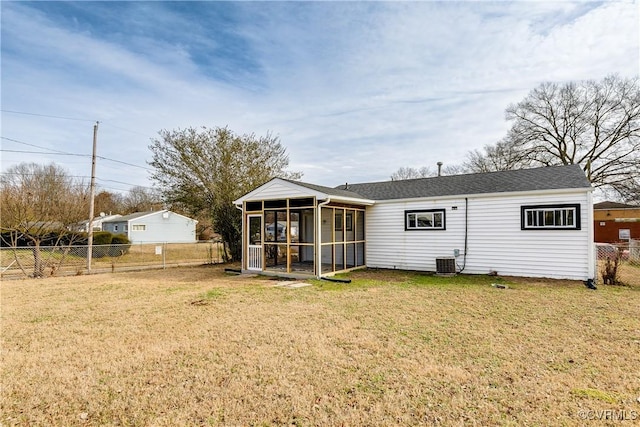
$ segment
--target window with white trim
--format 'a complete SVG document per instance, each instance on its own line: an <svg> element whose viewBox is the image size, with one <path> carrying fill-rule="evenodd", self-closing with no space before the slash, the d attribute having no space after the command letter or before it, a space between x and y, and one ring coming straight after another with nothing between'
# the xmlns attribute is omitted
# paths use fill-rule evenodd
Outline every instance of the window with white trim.
<svg viewBox="0 0 640 427"><path fill-rule="evenodd" d="M521 206L521 228L524 230L551 230L555 229L572 230L580 230L580 204L562 204L560 205L547 205Z"/></svg>
<svg viewBox="0 0 640 427"><path fill-rule="evenodd" d="M131 228L133 232L134 231L146 231L146 225L144 224L132 224Z"/></svg>
<svg viewBox="0 0 640 427"><path fill-rule="evenodd" d="M405 230L445 230L445 209L437 209L435 210L419 210L405 211Z"/></svg>

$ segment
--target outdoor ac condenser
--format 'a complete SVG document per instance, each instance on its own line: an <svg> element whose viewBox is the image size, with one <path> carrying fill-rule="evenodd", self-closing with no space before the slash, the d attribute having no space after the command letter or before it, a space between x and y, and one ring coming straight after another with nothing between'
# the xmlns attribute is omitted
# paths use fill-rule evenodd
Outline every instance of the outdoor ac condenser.
<svg viewBox="0 0 640 427"><path fill-rule="evenodd" d="M456 275L456 263L454 257L441 257L436 259L436 273L446 275Z"/></svg>

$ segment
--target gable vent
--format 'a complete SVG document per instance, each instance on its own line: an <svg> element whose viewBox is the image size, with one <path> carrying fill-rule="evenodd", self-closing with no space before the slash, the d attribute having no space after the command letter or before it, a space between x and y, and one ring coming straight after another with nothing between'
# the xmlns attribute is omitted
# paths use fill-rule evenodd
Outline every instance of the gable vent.
<svg viewBox="0 0 640 427"><path fill-rule="evenodd" d="M436 258L436 273L440 275L456 275L456 263L454 257L442 257L440 258Z"/></svg>

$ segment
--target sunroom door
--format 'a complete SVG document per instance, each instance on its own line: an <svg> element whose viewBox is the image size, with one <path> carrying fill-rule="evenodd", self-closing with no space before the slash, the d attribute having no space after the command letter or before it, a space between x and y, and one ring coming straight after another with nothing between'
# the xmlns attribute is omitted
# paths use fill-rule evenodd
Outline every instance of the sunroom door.
<svg viewBox="0 0 640 427"><path fill-rule="evenodd" d="M262 229L262 215L248 215L248 239L247 246L248 256L247 269L250 270L262 271Z"/></svg>

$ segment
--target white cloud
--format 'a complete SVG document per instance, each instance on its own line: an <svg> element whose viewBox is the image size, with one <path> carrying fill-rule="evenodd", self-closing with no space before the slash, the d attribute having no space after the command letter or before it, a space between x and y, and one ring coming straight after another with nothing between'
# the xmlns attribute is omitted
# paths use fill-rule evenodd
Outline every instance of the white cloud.
<svg viewBox="0 0 640 427"><path fill-rule="evenodd" d="M228 126L236 132L277 133L290 153L291 169L305 172L304 180L326 185L386 179L401 166L432 166L440 160L448 164L459 163L467 151L497 141L507 129L503 113L506 106L523 98L529 90L546 80L598 79L614 71L626 76L638 74L638 7L631 3L536 2L316 3L232 3L240 19L231 30L247 47L237 62L226 62L222 56L203 64L189 43L196 44L201 51L224 49L224 39L212 40L205 30L220 4L210 4L210 15L193 22L160 5L144 2L143 16L126 18L117 37L107 38L88 30L85 22L69 27L27 5L3 3L2 104L5 109L100 120L99 154L140 164L150 157L147 146L158 130L200 125ZM3 113L2 136L61 149L89 152L92 124ZM97 171L117 180L146 185L148 178L144 170L101 164ZM172 37L161 38L148 33L151 22L161 22ZM88 168L73 159L63 164L88 175ZM25 157L3 153L2 168ZM192 33L178 33L186 25L193 25ZM236 65L250 62L248 69Z"/></svg>

